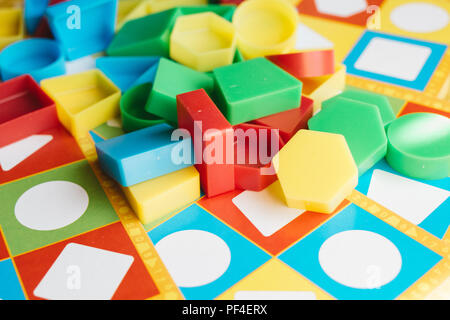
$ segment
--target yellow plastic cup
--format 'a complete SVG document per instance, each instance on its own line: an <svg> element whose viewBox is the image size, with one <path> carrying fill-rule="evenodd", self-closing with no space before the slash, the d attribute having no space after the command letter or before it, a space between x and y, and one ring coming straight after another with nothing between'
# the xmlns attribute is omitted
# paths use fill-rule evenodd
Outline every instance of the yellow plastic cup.
<svg viewBox="0 0 450 320"><path fill-rule="evenodd" d="M232 64L236 49L236 39L234 26L230 22L214 13L210 12L201 13L183 16L178 18L171 34L170 47L170 57L174 60L189 67L198 71L205 72L211 71L215 68Z"/></svg>
<svg viewBox="0 0 450 320"><path fill-rule="evenodd" d="M0 50L10 44L23 38L24 36L24 24L22 16L23 14L22 9L18 8L0 8Z"/></svg>
<svg viewBox="0 0 450 320"><path fill-rule="evenodd" d="M238 47L246 59L270 55L288 53L294 48L296 40L296 32L298 21L298 14L296 9L291 3L284 0L247 0L238 6L233 17L233 24L236 28L238 43Z"/></svg>

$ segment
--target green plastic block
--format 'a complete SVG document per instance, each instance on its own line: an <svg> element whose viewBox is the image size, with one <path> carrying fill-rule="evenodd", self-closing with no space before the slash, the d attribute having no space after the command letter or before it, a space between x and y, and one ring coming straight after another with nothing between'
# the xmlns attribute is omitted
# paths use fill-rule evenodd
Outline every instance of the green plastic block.
<svg viewBox="0 0 450 320"><path fill-rule="evenodd" d="M214 77L194 70L167 59L161 57L158 67L152 90L146 105L145 110L164 119L173 125L177 125L177 109L176 96L180 94L203 88L208 94L212 92L214 85Z"/></svg>
<svg viewBox="0 0 450 320"><path fill-rule="evenodd" d="M179 8L168 10L149 15L141 18L128 21L115 36L107 50L107 54L111 56L160 56L169 57L169 52L170 34L177 17L181 15Z"/></svg>
<svg viewBox="0 0 450 320"><path fill-rule="evenodd" d="M225 5L209 4L211 5L199 6L193 6L179 7L180 11L182 15L194 14L206 12L213 12L222 17L230 21L231 21L235 10L236 6L232 5Z"/></svg>
<svg viewBox="0 0 450 320"><path fill-rule="evenodd" d="M308 126L310 130L326 132L331 133L342 134L345 138L358 168L358 172L360 176L373 166L386 155L387 147L387 139L379 109L374 105L341 97L335 97L326 101L326 106L318 113L308 121Z"/></svg>
<svg viewBox="0 0 450 320"><path fill-rule="evenodd" d="M298 80L263 57L249 60L218 68L212 71L215 77L215 96L220 109L230 123L234 125L291 109L298 108L300 104L302 88L302 83Z"/></svg>
<svg viewBox="0 0 450 320"><path fill-rule="evenodd" d="M120 106L122 122L122 126L125 132L130 132L138 130L161 123L164 123L164 120L156 116L146 112L144 109L145 106L152 87L152 83L145 83L131 88L123 95L120 102Z"/></svg>
<svg viewBox="0 0 450 320"><path fill-rule="evenodd" d="M383 121L384 127L395 119L395 115L392 107L390 103L388 98L382 95L362 90L356 89L347 89L336 97L341 97L353 100L359 101L377 106L380 112ZM322 108L326 107L326 103L322 104Z"/></svg>
<svg viewBox="0 0 450 320"><path fill-rule="evenodd" d="M444 116L432 113L412 113L400 117L392 122L387 128L388 144L388 148L386 159L389 164L392 168L405 175L413 178L430 180L447 178L450 174L450 119Z"/></svg>

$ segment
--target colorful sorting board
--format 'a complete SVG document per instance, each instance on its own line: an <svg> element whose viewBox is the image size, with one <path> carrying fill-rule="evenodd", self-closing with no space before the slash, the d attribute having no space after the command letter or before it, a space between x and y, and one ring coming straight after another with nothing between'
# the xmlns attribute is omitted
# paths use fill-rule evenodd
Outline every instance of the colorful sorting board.
<svg viewBox="0 0 450 320"><path fill-rule="evenodd" d="M234 191L212 198L203 197L182 209L147 225L139 222L116 183L100 171L93 142L124 134L119 120L112 119L76 141L61 125L11 145L8 154L0 149L0 292L0 299L238 299L450 299L450 233L448 229L450 213L450 178L436 181L419 181L401 176L382 160L361 177L356 190L330 215L287 208L278 198L279 189L274 184L260 192ZM448 117L450 113L450 19L450 3L445 0L425 1L420 7L404 0L388 0L346 1L337 8L337 1L303 0L299 6L301 24L297 47L306 50L334 48L336 61L347 67L346 85L378 93L387 96L397 117L412 112L434 112ZM377 62L381 51L392 57L405 52L411 57L394 69ZM68 72L75 73L95 67L94 55L67 63ZM439 17L419 24L410 19L419 8L424 18ZM106 263L111 267L105 272L98 272L95 263ZM55 211L62 207L67 214L63 219L55 219Z"/></svg>

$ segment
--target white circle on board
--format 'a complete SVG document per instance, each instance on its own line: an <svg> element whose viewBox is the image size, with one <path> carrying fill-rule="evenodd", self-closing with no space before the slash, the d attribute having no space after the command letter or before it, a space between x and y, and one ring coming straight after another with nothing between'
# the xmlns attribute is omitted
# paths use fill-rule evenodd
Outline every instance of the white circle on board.
<svg viewBox="0 0 450 320"><path fill-rule="evenodd" d="M229 266L231 261L231 253L229 248L225 242L218 236L212 233L200 230L185 230L173 233L160 240L155 246L157 251L172 277L177 285L181 287L196 287L208 284L218 279L225 273Z"/></svg>
<svg viewBox="0 0 450 320"><path fill-rule="evenodd" d="M71 224L80 218L87 210L89 203L89 197L85 189L77 184L67 181L50 181L34 186L21 195L17 201L15 207L15 215L18 221L26 227L34 230L47 231L59 229Z"/></svg>
<svg viewBox="0 0 450 320"><path fill-rule="evenodd" d="M394 25L401 29L409 32L422 33L428 33L437 31L446 27L449 21L449 17L446 10L436 5L422 2L417 2L413 3L405 4L397 7L391 12L390 17L391 20Z"/></svg>
<svg viewBox="0 0 450 320"><path fill-rule="evenodd" d="M359 289L369 289L378 288L390 282L396 278L400 271L402 266L402 257L397 247L388 239L376 233L362 230L351 230L338 233L327 239L322 245L319 251L319 261L320 265L324 271L330 278L339 283L348 287Z"/></svg>

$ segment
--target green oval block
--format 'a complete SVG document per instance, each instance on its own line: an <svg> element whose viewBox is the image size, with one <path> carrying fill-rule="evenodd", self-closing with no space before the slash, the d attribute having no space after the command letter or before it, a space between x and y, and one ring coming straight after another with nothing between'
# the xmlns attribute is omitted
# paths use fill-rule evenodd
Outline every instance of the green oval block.
<svg viewBox="0 0 450 320"><path fill-rule="evenodd" d="M122 97L120 103L120 107L122 118L122 126L125 132L130 132L134 131L158 124L163 123L164 120L156 116L149 113L144 110L145 105L152 87L152 83L144 83L128 90Z"/></svg>
<svg viewBox="0 0 450 320"><path fill-rule="evenodd" d="M414 178L431 180L436 179L440 179L448 177L450 172L450 119L444 116L431 113L411 113L403 116L397 119L390 124L387 130L388 142L388 148L386 159L390 166L394 169L403 174Z"/></svg>
<svg viewBox="0 0 450 320"><path fill-rule="evenodd" d="M358 168L359 177L368 170L386 155L387 145L387 140L381 116L378 108L374 105L341 97L335 97L326 101L326 107L308 121L308 125L310 130L320 131L339 134L342 134L345 138Z"/></svg>

